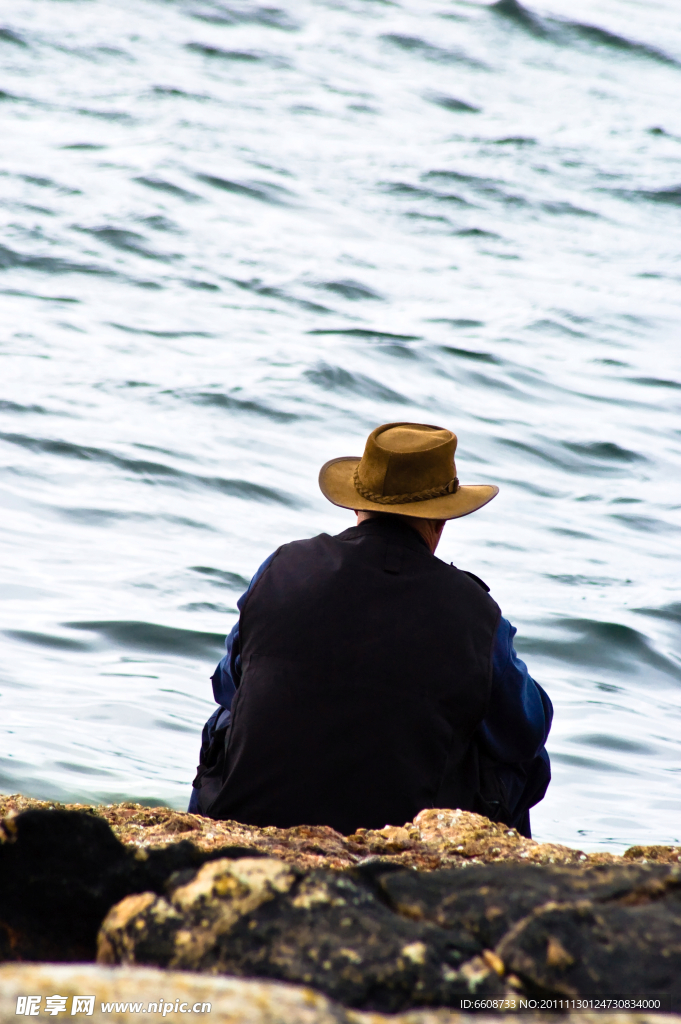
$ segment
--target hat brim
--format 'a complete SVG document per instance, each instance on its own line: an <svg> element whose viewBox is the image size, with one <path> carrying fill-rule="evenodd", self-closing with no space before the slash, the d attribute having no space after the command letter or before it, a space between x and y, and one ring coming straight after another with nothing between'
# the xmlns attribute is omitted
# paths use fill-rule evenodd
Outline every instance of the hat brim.
<svg viewBox="0 0 681 1024"><path fill-rule="evenodd" d="M481 508L497 495L499 488L494 485L460 485L455 493L432 499L401 504L384 504L371 501L361 496L354 486L354 474L361 457L339 457L324 464L319 475L319 486L325 497L336 506L356 510L366 510L405 515L429 519L451 519L465 516Z"/></svg>

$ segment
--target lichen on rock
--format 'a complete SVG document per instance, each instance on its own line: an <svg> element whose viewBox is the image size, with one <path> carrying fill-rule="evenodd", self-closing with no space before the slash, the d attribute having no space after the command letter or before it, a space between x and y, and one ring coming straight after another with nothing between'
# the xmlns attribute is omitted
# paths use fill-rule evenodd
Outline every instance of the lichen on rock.
<svg viewBox="0 0 681 1024"><path fill-rule="evenodd" d="M213 853L227 846L249 849L307 868L347 869L369 857L376 857L419 870L430 870L447 866L513 861L546 864L590 864L620 862L619 856L604 852L588 854L570 847L526 839L514 830L472 812L444 809L426 809L405 825L387 825L382 829L362 830L345 837L326 826L298 826L288 829L250 826L233 821L219 821L163 807L148 807L129 802L93 807L77 804L61 804L13 795L0 798L0 818L29 809L62 809L79 810L105 820L123 844L145 849L171 844L185 839L204 852ZM681 847L633 847L623 855L627 860L674 863L681 862Z"/></svg>
<svg viewBox="0 0 681 1024"><path fill-rule="evenodd" d="M98 936L97 960L102 963L148 963L166 967L202 970L208 964L214 968L216 946L238 920L254 911L262 904L289 890L296 877L285 863L277 860L244 858L237 861L219 860L207 863L183 882L186 871L171 876L168 885L172 894L170 899L149 892L130 896L112 908L103 923Z"/></svg>
<svg viewBox="0 0 681 1024"><path fill-rule="evenodd" d="M677 848L633 848L624 858L608 854L590 855L562 846L536 843L478 815L456 810L426 809L413 822L342 836L328 828L263 829L131 804L75 809L13 796L0 802L0 960L93 960L97 951L102 964L139 966L276 980L311 986L347 1007L392 1013L416 1007L454 1007L460 997L514 998L539 993L560 998L603 996L681 998L681 872Z"/></svg>
<svg viewBox="0 0 681 1024"><path fill-rule="evenodd" d="M346 1005L393 1012L414 1005L451 1005L457 996L481 993L500 996L505 988L497 973L479 956L483 948L462 931L437 929L396 914L376 892L371 875L315 869L309 873L274 859L219 861L204 865L190 881L170 879L166 896L135 903L140 897L131 897L110 912L100 932L98 961L105 963L141 964L204 971L213 974L269 977L312 986Z"/></svg>
<svg viewBox="0 0 681 1024"><path fill-rule="evenodd" d="M308 873L273 860L252 862L258 873L251 882L249 861L219 862L201 867L194 880L175 887L171 878L167 897L135 905L131 898L124 921L119 906L105 919L100 936L101 962L141 963L233 975L272 977L310 985L347 1005L394 1012L409 1006L453 1004L457 996L496 997L521 992L573 998L681 994L681 869L667 865L607 864L588 867L503 863L421 873L376 861L342 874L318 869ZM286 880L275 892L265 890L259 879L272 875ZM206 882L215 877L234 880L219 887Z"/></svg>

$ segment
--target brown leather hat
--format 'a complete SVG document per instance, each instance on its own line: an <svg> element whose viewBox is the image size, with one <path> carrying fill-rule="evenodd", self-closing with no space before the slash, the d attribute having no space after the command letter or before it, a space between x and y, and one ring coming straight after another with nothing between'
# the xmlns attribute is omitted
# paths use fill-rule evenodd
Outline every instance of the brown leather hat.
<svg viewBox="0 0 681 1024"><path fill-rule="evenodd" d="M458 437L447 429L431 425L412 423L390 423L378 427L370 434L362 457L340 457L327 462L320 471L319 485L326 498L338 506L359 510L372 510L431 519L450 519L464 516L480 508L496 496L499 487L492 485L459 485L454 459Z"/></svg>

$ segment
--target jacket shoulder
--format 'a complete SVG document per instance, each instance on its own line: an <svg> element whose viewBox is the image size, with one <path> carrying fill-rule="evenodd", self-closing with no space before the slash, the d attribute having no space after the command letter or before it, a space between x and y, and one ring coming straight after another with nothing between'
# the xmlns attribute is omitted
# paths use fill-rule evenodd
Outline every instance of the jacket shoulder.
<svg viewBox="0 0 681 1024"><path fill-rule="evenodd" d="M483 580L473 573L467 570L460 570L481 587L486 593L490 593L490 588Z"/></svg>
<svg viewBox="0 0 681 1024"><path fill-rule="evenodd" d="M336 538L326 533L322 533L311 537L298 539L284 543L277 550L276 555L284 555L291 553L317 550L329 546L329 542L334 542Z"/></svg>

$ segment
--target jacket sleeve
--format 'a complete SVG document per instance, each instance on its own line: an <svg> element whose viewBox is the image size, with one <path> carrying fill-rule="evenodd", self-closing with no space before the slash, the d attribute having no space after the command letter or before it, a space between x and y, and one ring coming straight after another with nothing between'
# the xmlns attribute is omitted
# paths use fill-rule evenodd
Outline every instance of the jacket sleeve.
<svg viewBox="0 0 681 1024"><path fill-rule="evenodd" d="M240 636L239 632L240 620L237 620L225 640L226 653L219 663L212 677L213 693L215 701L221 708L229 710L241 679ZM248 588L237 601L237 607L240 612L251 589L270 564L276 553L275 551L262 563L251 580Z"/></svg>
<svg viewBox="0 0 681 1024"><path fill-rule="evenodd" d="M511 764L531 760L542 752L551 727L553 712L551 701L541 686L532 679L524 662L519 659L512 641L517 630L502 616L496 634L493 655L493 676L488 712L479 729L479 736L484 750L495 760Z"/></svg>

